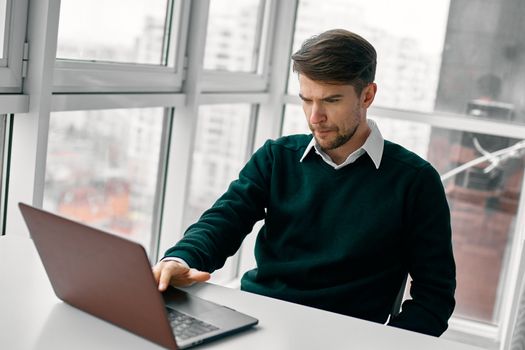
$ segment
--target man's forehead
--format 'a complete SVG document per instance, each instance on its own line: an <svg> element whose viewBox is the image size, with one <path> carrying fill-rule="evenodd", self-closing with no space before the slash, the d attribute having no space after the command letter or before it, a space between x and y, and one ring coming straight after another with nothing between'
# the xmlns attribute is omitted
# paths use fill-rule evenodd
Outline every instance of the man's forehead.
<svg viewBox="0 0 525 350"><path fill-rule="evenodd" d="M355 89L352 85L348 84L344 84L338 83L315 81L310 79L306 77L300 77L299 82L300 91L300 95L304 97L312 97L323 98L335 95L346 96L344 95L355 94Z"/></svg>

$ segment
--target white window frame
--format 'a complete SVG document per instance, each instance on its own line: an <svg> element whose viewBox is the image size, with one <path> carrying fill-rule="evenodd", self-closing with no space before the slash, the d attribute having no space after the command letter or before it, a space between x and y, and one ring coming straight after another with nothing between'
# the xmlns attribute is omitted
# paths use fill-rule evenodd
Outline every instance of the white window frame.
<svg viewBox="0 0 525 350"><path fill-rule="evenodd" d="M172 26L170 38L169 55L170 62L175 62L173 67L157 65L93 62L79 60L57 59L55 64L53 86L53 93L125 92L176 92L181 90L183 80L185 63L184 58L184 50L186 42L190 4L189 0L174 0L171 4L174 8L171 12L173 18L166 22L175 23L176 27ZM177 46L178 50L174 51Z"/></svg>
<svg viewBox="0 0 525 350"><path fill-rule="evenodd" d="M26 31L28 0L7 0L6 5L6 11L5 40L4 44L5 52L5 58L0 59L0 93L20 93L22 89L23 63L24 53L24 44Z"/></svg>

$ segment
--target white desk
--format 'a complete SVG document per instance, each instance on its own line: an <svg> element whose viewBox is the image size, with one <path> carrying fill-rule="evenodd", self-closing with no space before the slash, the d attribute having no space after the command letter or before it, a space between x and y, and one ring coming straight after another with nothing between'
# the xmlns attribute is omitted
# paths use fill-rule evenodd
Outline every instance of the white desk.
<svg viewBox="0 0 525 350"><path fill-rule="evenodd" d="M119 328L80 311L61 302L54 294L31 240L26 238L5 236L0 238L0 349L113 349L161 349L154 344ZM259 325L253 329L197 348L202 349L247 349L251 350L266 349L323 349L396 350L435 350L474 350L478 348L323 311L210 284L199 284L187 289L198 296L221 303L251 315L259 319Z"/></svg>

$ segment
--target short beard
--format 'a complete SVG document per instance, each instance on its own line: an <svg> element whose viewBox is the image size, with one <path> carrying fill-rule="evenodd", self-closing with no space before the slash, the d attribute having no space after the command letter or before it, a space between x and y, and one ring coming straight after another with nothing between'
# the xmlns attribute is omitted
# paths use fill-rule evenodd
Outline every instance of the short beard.
<svg viewBox="0 0 525 350"><path fill-rule="evenodd" d="M320 143L316 138L317 143L320 147L322 151L326 152L340 147L348 142L355 134L360 124L359 122L351 131L346 134L338 134L335 140L334 140L329 144L323 147Z"/></svg>

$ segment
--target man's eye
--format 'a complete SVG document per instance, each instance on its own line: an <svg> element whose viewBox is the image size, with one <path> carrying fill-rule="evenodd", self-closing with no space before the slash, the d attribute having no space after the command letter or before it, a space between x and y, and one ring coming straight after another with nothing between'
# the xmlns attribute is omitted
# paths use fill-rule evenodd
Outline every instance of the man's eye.
<svg viewBox="0 0 525 350"><path fill-rule="evenodd" d="M328 100L324 100L328 103L335 103L341 100L337 99L326 99Z"/></svg>

